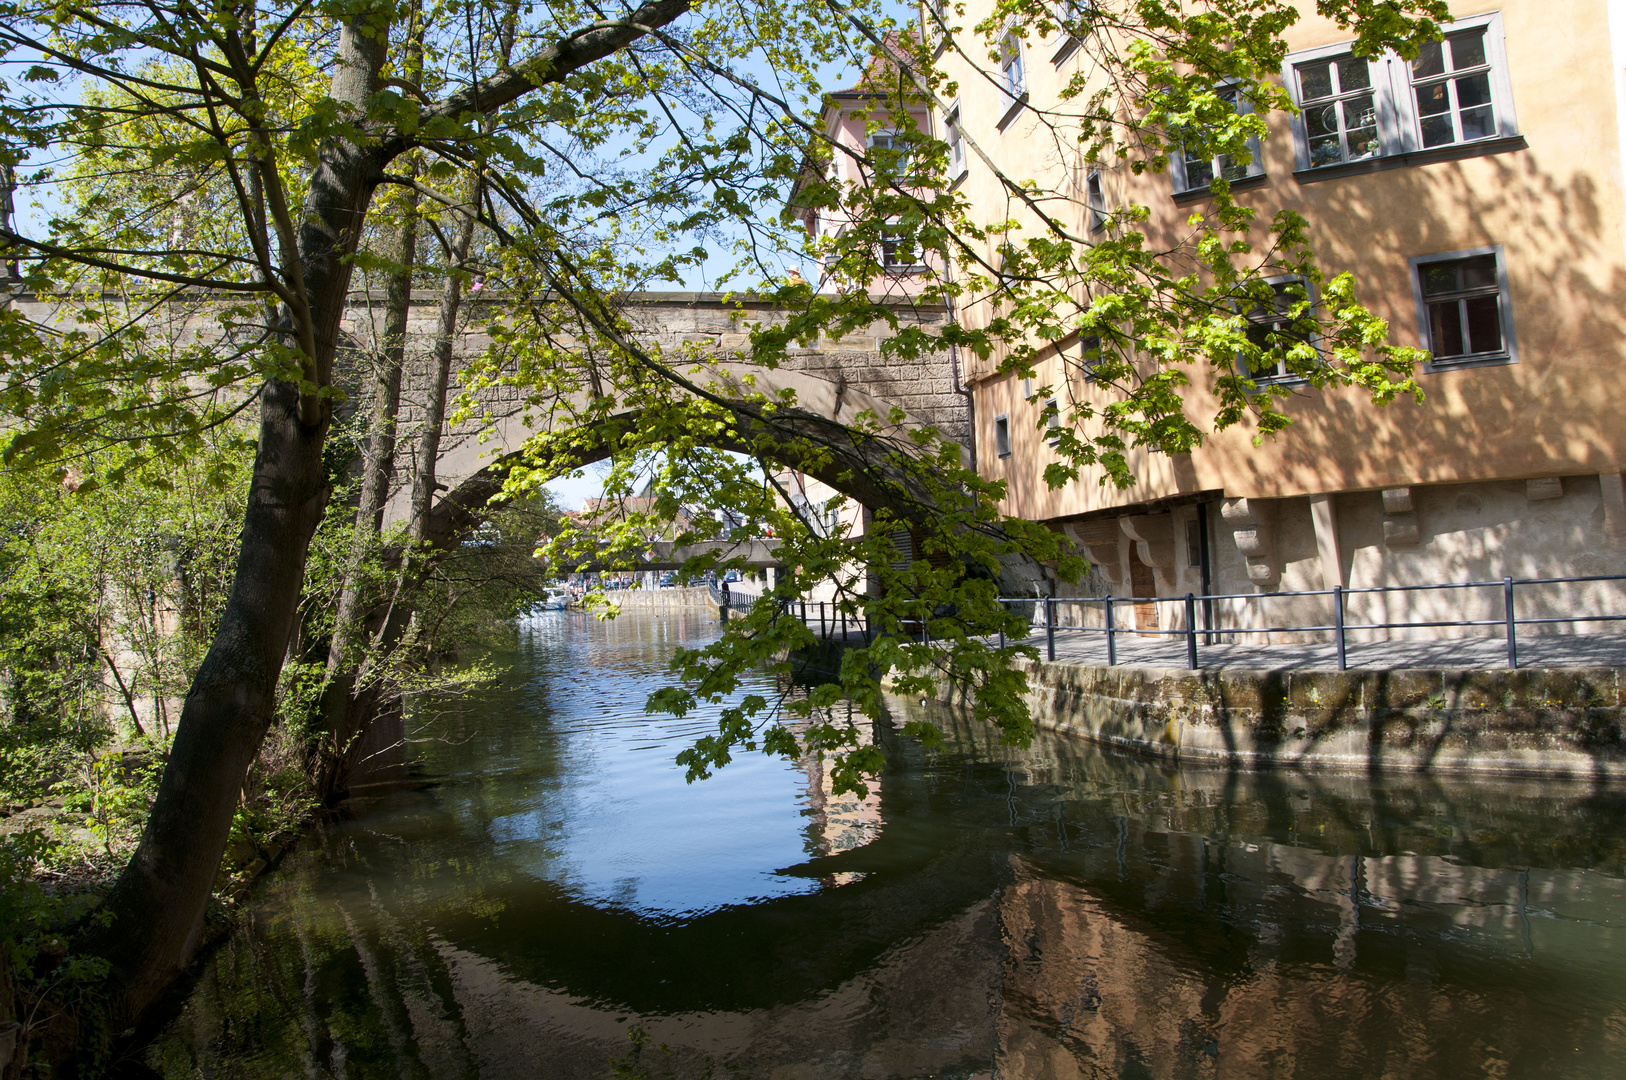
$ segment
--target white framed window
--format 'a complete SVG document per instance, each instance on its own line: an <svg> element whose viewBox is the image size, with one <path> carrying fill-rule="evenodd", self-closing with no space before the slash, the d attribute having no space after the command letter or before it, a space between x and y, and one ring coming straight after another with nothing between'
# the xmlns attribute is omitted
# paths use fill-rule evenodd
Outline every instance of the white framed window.
<svg viewBox="0 0 1626 1080"><path fill-rule="evenodd" d="M968 170L963 132L961 128L959 103L955 102L946 113L944 123L944 139L948 148L948 180L950 184L956 183L966 175Z"/></svg>
<svg viewBox="0 0 1626 1080"><path fill-rule="evenodd" d="M1083 371L1086 382L1095 382L1097 378L1096 371L1101 364L1103 343L1100 335L1094 334L1082 335L1079 340L1080 350L1080 365Z"/></svg>
<svg viewBox="0 0 1626 1080"><path fill-rule="evenodd" d="M1260 296L1244 314L1246 319L1245 334L1251 344L1266 354L1274 350L1291 348L1297 343L1315 344L1316 338L1313 318L1314 296L1305 280L1296 275L1265 279L1262 284L1270 288L1272 295L1268 301ZM1304 376L1289 369L1285 356L1244 357L1243 374L1257 385L1306 381Z"/></svg>
<svg viewBox="0 0 1626 1080"><path fill-rule="evenodd" d="M880 245L880 260L884 269L894 272L904 273L920 271L925 268L918 245L913 236L907 235L897 227L895 221L889 221L882 229Z"/></svg>
<svg viewBox="0 0 1626 1080"><path fill-rule="evenodd" d="M1021 110L1021 106L1027 97L1027 88L1022 38L1013 31L1006 34L1002 40L1000 50L998 80L1002 104L1002 116L996 126L1003 131Z"/></svg>
<svg viewBox="0 0 1626 1080"><path fill-rule="evenodd" d="M1282 77L1301 113L1293 124L1298 170L1303 171L1422 152L1451 153L1452 149L1519 135L1507 65L1501 14L1495 12L1461 19L1446 26L1443 40L1425 44L1416 59L1408 63L1391 53L1369 58L1355 56L1349 43L1303 51L1288 56Z"/></svg>
<svg viewBox="0 0 1626 1080"><path fill-rule="evenodd" d="M880 130L867 135L867 143L872 152L871 157L872 167L879 173L885 170L895 177L902 178L910 171L911 165L910 147L907 139L899 133L891 130ZM872 153L876 150L882 150L881 156Z"/></svg>
<svg viewBox="0 0 1626 1080"><path fill-rule="evenodd" d="M1105 229L1109 215L1106 204L1101 169L1089 169L1086 178L1086 198L1089 232L1100 232Z"/></svg>
<svg viewBox="0 0 1626 1080"><path fill-rule="evenodd" d="M1009 32L1004 37L1001 48L1000 71L1001 86L1008 99L1015 100L1023 96L1027 90L1021 37L1014 32Z"/></svg>
<svg viewBox="0 0 1626 1080"><path fill-rule="evenodd" d="M1051 61L1053 65L1059 67L1072 57L1091 28L1090 21L1095 13L1094 0L1059 0L1050 7L1060 26L1051 39L1056 45Z"/></svg>
<svg viewBox="0 0 1626 1080"><path fill-rule="evenodd" d="M1387 76L1383 65L1347 52L1298 62L1292 68L1308 151L1309 168L1374 157L1384 153L1379 133L1377 84Z"/></svg>
<svg viewBox="0 0 1626 1080"><path fill-rule="evenodd" d="M1466 365L1516 363L1517 354L1505 261L1501 245L1490 246L1410 258L1410 262L1421 344L1433 354L1427 370L1442 370Z"/></svg>
<svg viewBox="0 0 1626 1080"><path fill-rule="evenodd" d="M1448 34L1443 41L1426 43L1410 66L1412 93L1422 146L1426 148L1494 137L1498 132L1492 82L1492 68L1487 47L1487 27L1479 26Z"/></svg>
<svg viewBox="0 0 1626 1080"><path fill-rule="evenodd" d="M995 417L994 422L994 438L996 454L999 458L1008 458L1012 453L1011 444L1009 414L1003 414Z"/></svg>
<svg viewBox="0 0 1626 1080"><path fill-rule="evenodd" d="M1059 444L1062 430L1062 421L1058 399L1052 396L1044 402L1046 429L1045 439L1048 445L1054 450Z"/></svg>
<svg viewBox="0 0 1626 1080"><path fill-rule="evenodd" d="M924 0L921 6L921 23L923 34L923 40L933 45L934 51L939 52L947 45L950 37L949 30L950 25L949 20L953 13L949 0Z"/></svg>
<svg viewBox="0 0 1626 1080"><path fill-rule="evenodd" d="M1172 155L1170 163L1176 192L1205 191L1217 176L1232 182L1263 173L1258 139L1250 137L1248 144L1249 160L1243 162L1223 153L1204 158L1182 149ZM1237 87L1221 87L1216 90L1221 98L1228 101L1241 113L1251 112L1251 108L1241 96Z"/></svg>

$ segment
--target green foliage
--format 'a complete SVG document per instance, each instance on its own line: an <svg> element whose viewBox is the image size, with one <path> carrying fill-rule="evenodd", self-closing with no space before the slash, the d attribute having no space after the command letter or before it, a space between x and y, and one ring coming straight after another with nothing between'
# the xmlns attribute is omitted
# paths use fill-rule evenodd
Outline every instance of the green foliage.
<svg viewBox="0 0 1626 1080"><path fill-rule="evenodd" d="M1002 515L1003 486L981 478L937 432L903 430L900 416L868 416L835 428L754 383L800 346L880 330L885 356L905 363L953 350L1026 377L1054 346L1068 345L1069 379L1033 422L1060 425L1046 482L1134 485L1136 452L1185 453L1239 424L1263 440L1286 430L1285 387L1255 377L1279 364L1317 390L1356 387L1378 403L1420 392L1410 373L1421 352L1395 346L1348 276L1320 264L1306 220L1286 210L1263 221L1215 178L1207 207L1173 230L1144 204L1115 207L1103 232L1083 234L1052 209L1078 205L1063 186L1001 173L1002 205L977 206L947 178L948 146L918 128L908 112L959 94L950 62L988 76L1007 35L1074 34L1088 58L1057 109L1033 117L1068 177L1094 164L1159 174L1177 153L1244 160L1291 106L1278 79L1288 30L1302 14L1289 0L1001 1L969 28L957 7L922 40L902 34L875 0L769 0L648 9L634 32L597 5L316 4L88 6L4 0L1 42L34 68L0 96L0 143L14 160L25 147L48 148L65 163L26 174L24 189L65 179L66 212L12 245L31 289L77 314L49 332L9 312L0 317L0 405L9 439L0 461L53 464L122 449L85 481L130 480L155 461L188 462L253 401L241 384L270 377L298 385L307 402L342 398L301 268L328 239L299 210L326 147L388 147L397 160L373 178L388 189L413 185L442 250L474 169L485 185L473 266L417 268L431 282L456 271L505 295L510 312L486 328L493 344L467 378L462 420L480 416L475 391L500 387L540 434L507 472L506 496L523 500L549 477L609 458L608 496L629 496L652 481L653 504L609 523L564 527L544 545L549 566L630 565L681 510L693 510L678 542L772 535L790 572L714 646L677 656L676 684L649 704L679 714L732 693L743 670L812 643L785 606L834 581L839 610L877 634L845 657L839 681L799 699L746 699L683 758L693 778L725 765L738 748L835 755L837 790L859 790L878 758L832 709L838 699L875 714L883 682L908 695L954 685L1013 743L1030 737L1022 673L989 640L1024 638L1027 619L995 600L1009 565L1049 565L1048 587L1085 569L1053 531ZM75 747L95 744L93 717L89 610L103 593L46 564L17 562L15 602L0 601L21 642L4 660L18 701L40 702ZM420 615L401 657L357 656L369 677L400 679L516 608L541 573L499 522L500 545L466 544L414 587ZM721 373L703 344L646 340L620 301L641 288L693 280L719 240L739 259L724 281L778 307L760 323L741 307L739 368ZM293 734L314 707L319 665L353 525L340 505L317 539L295 658L283 685L282 724ZM1317 0L1318 13L1352 29L1362 51L1413 51L1449 15L1442 0ZM819 112L830 71L863 68L870 126L895 132L891 147L836 148ZM882 252L896 243L932 267L919 298L957 313L941 331L899 318ZM818 478L875 511L861 533L831 532L784 488L790 472ZM383 77L364 94L345 96L342 48L361 39L389 45ZM368 584L385 593L425 556L385 535L365 561ZM1285 274L1303 281L1275 329L1261 335L1246 319ZM560 52L613 29L637 39L591 64L569 69ZM363 197L351 208L363 273L386 272ZM814 256L830 274L826 292L782 281L783 267ZM851 155L865 183L840 181L828 168L837 155ZM715 552L686 566L688 577L732 564ZM799 219L809 210L838 225L809 238ZM915 558L898 561L892 533L908 529ZM69 76L86 81L82 95L56 89Z"/></svg>
<svg viewBox="0 0 1626 1080"><path fill-rule="evenodd" d="M157 471L138 466L122 484L92 484L104 471L125 467L128 454L113 450L86 461L65 479L17 468L0 474L0 629L0 753L7 764L0 782L14 798L35 797L63 778L89 792L98 788L96 754L107 743L147 736L162 744L170 731L166 702L181 695L214 630L229 587L247 462L240 443L229 441L224 448L184 466ZM139 727L138 706L150 726Z"/></svg>

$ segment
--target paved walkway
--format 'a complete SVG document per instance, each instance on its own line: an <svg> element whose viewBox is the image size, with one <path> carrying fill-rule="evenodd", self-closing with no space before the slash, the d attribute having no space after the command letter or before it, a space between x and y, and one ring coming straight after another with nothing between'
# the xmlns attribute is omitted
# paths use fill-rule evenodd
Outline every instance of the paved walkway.
<svg viewBox="0 0 1626 1080"><path fill-rule="evenodd" d="M1346 662L1349 669L1452 668L1493 669L1509 666L1505 637L1346 643ZM1232 668L1254 670L1337 670L1336 647L1332 644L1204 644L1200 633L1197 646L1198 666L1203 669ZM1566 635L1530 635L1517 641L1518 667L1626 667L1626 634ZM1189 664L1184 636L1157 637L1120 633L1116 635L1116 660L1120 664L1185 668ZM1059 628L1056 635L1057 661L1106 665L1108 654L1105 632L1085 633ZM1046 642L1041 628L1029 639L1043 651Z"/></svg>
<svg viewBox="0 0 1626 1080"><path fill-rule="evenodd" d="M1346 643L1347 668L1354 669L1452 668L1461 669L1504 669L1508 666L1506 640L1500 637ZM1290 670L1337 670L1336 647L1332 644L1205 644L1199 632L1197 652L1199 669ZM1519 668L1584 667L1626 667L1626 633L1568 635L1531 633L1517 642ZM1186 642L1184 636L1152 636L1120 631L1116 636L1116 662L1120 665L1187 668ZM1056 632L1056 661L1106 666L1108 659L1106 633L1061 627ZM1043 656L1046 644L1043 627L1036 627L1026 643L1037 647ZM863 634L855 627L849 627L846 641L855 646L863 644ZM840 641L839 630L830 636Z"/></svg>

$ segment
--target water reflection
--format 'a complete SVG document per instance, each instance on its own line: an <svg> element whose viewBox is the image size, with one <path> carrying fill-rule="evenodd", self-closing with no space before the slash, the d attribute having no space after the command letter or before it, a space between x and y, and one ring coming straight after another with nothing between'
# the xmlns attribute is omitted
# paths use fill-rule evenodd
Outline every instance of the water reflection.
<svg viewBox="0 0 1626 1080"><path fill-rule="evenodd" d="M1615 795L1558 784L1184 771L1052 737L1016 753L945 713L951 748L934 756L882 729L890 768L869 800L833 799L819 766L742 758L709 783L686 788L670 757L712 720L656 721L641 712L672 645L715 632L695 618L596 623L563 613L527 628L506 686L433 722L414 753L438 786L376 799L308 845L261 889L249 925L222 950L151 1056L166 1076L607 1077L615 1060L637 1075L774 1077L1280 1077L1601 1076L1622 1072L1626 992L1620 927L1626 918L1626 805Z"/></svg>

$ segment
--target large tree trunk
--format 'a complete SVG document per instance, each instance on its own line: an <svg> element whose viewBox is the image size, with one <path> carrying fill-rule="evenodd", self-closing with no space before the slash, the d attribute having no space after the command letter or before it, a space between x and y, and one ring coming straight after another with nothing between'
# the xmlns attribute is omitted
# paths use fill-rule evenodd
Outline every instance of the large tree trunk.
<svg viewBox="0 0 1626 1080"><path fill-rule="evenodd" d="M325 397L315 404L296 384L272 380L263 387L260 434L231 594L214 640L185 699L174 743L140 845L103 906L109 921L93 924L80 944L111 962L109 1031L116 1032L146 1009L192 959L245 776L273 716L275 692L304 579L308 544L323 514L328 488L322 452L331 410ZM292 329L315 342L313 361L318 387L328 384L360 228L381 161L379 150L338 140L323 147L313 176L297 240L310 325ZM330 95L360 112L374 87L385 56L386 34L368 12L343 30Z"/></svg>
<svg viewBox="0 0 1626 1080"><path fill-rule="evenodd" d="M470 179L470 195L448 254L448 273L442 288L432 349L425 414L420 430L412 493L410 538L416 545L424 542L437 484L436 475L463 285L463 278L473 241L476 217L484 194L484 176L477 169Z"/></svg>
<svg viewBox="0 0 1626 1080"><path fill-rule="evenodd" d="M398 416L417 237L417 191L408 189L396 237L395 266L387 280L383 356L375 369L369 438L346 573L340 592L326 666L326 682L321 703L321 741L317 751L315 786L323 801L332 799L343 786L346 754L358 731L351 701L357 686L357 647L365 631L364 618L368 601L364 578L365 561L376 546L395 471Z"/></svg>
<svg viewBox="0 0 1626 1080"><path fill-rule="evenodd" d="M298 224L297 257L282 267L304 302L282 320L284 338L305 344L309 386L271 380L262 390L259 442L231 592L214 640L187 694L169 759L138 849L104 903L101 919L90 920L74 947L109 961L107 1015L85 1035L94 1060L100 1044L140 1016L191 962L245 777L273 717L276 687L301 595L309 543L322 516L328 492L322 453L331 414L330 400L318 392L329 386L352 264L373 186L388 163L411 146L405 136L390 133L378 141L332 140L321 147ZM687 12L690 0L651 0L629 18L572 33L541 49L520 69L504 68L491 83L477 83L448 98L446 113L490 113L544 83L554 83ZM367 6L348 22L339 37L330 97L359 119L378 83L390 34L384 6ZM460 520L460 510L437 521Z"/></svg>

